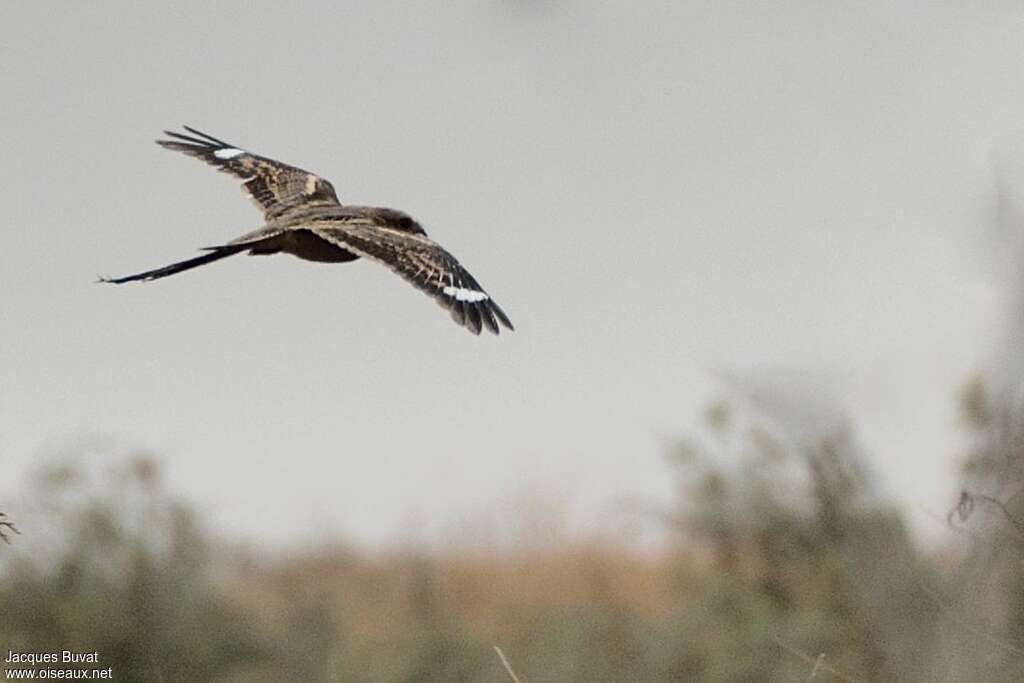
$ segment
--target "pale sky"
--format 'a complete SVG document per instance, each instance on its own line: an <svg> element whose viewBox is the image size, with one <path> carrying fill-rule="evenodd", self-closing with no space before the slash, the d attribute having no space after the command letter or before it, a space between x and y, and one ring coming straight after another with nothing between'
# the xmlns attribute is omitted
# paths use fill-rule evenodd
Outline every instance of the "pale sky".
<svg viewBox="0 0 1024 683"><path fill-rule="evenodd" d="M6 3L0 14L0 187L5 213L0 261L0 496L17 502L23 473L56 451L99 461L139 449L159 454L173 488L194 501L217 531L272 544L327 534L386 544L418 528L473 526L538 495L563 503L573 526L586 534L608 523L607 510L625 497L664 500L671 488L661 450L670 438L687 433L715 391L714 373L787 370L826 374L854 420L879 478L925 534L954 499L958 431L953 394L970 373L985 366L1003 334L1004 280L995 266L993 158L1024 159L1024 11L1015 2L887 3L551 2L390 2L291 7L277 3ZM434 303L375 263L313 264L289 257L235 258L154 283L116 287L93 284L97 274L120 275L163 265L260 226L260 218L232 178L153 144L161 130L185 124L330 178L342 201L407 210L468 267L515 321L516 333L475 338ZM99 436L111 449L69 446Z"/></svg>

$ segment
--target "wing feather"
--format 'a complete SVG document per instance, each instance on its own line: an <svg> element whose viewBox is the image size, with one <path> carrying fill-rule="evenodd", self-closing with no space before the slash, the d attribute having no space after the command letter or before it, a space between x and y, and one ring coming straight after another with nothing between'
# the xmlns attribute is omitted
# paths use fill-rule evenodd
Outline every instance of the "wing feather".
<svg viewBox="0 0 1024 683"><path fill-rule="evenodd" d="M443 307L449 310L456 323L466 327L475 334L479 334L485 325L494 335L499 333L499 321L510 330L514 329L512 323L498 305L456 258L427 237L379 227L368 222L352 221L329 225L317 225L311 229L321 237L361 256L380 262L412 284L432 297Z"/></svg>
<svg viewBox="0 0 1024 683"><path fill-rule="evenodd" d="M170 131L163 131L172 140L156 140L159 145L200 159L223 172L229 173L245 181L242 187L262 211L267 221L274 220L299 207L334 206L340 205L333 187L327 180L307 171L272 159L259 156L185 125L186 134Z"/></svg>

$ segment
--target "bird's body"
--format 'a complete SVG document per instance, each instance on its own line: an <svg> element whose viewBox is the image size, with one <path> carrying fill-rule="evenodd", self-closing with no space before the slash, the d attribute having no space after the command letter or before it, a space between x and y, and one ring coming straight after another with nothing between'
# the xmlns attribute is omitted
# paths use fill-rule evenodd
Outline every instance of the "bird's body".
<svg viewBox="0 0 1024 683"><path fill-rule="evenodd" d="M512 330L512 324L501 309L454 257L428 237L425 230L406 213L388 208L342 205L329 182L310 172L253 154L187 127L188 135L165 131L174 140L158 140L160 145L201 159L223 171L244 179L243 188L264 213L264 226L218 247L209 247L203 255L154 270L102 281L116 283L158 279L242 252L259 255L287 253L309 261L332 263L347 262L363 257L380 262L429 295L450 311L454 321L478 334L484 326L497 335L500 323Z"/></svg>

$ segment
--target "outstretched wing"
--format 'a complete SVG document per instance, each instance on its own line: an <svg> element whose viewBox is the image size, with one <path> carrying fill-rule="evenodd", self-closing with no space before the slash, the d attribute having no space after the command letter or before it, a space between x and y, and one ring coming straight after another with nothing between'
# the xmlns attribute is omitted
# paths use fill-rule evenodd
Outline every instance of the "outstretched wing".
<svg viewBox="0 0 1024 683"><path fill-rule="evenodd" d="M473 277L454 257L427 237L382 227L371 222L346 221L330 225L317 225L311 230L321 237L359 255L382 263L409 282L429 295L450 312L454 320L478 335L484 325L495 334L499 334L499 322L509 329L514 329L511 321Z"/></svg>
<svg viewBox="0 0 1024 683"><path fill-rule="evenodd" d="M184 125L190 135L168 131L163 132L174 140L157 140L157 144L169 149L181 152L200 159L222 171L229 173L244 180L243 188L263 211L268 222L297 207L326 206L339 205L334 189L328 181L310 172L270 159L252 154L242 149Z"/></svg>

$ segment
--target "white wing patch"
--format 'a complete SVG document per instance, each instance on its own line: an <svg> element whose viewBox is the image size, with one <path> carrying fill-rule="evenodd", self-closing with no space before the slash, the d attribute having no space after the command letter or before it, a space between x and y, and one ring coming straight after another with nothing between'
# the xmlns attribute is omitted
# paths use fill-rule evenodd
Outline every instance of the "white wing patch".
<svg viewBox="0 0 1024 683"><path fill-rule="evenodd" d="M311 174L309 174L306 179L304 187L304 194L311 196L316 193L317 189L317 177Z"/></svg>
<svg viewBox="0 0 1024 683"><path fill-rule="evenodd" d="M445 286L442 291L447 295L453 297L458 301L471 302L477 302L489 299L489 297L485 292L468 289L452 286Z"/></svg>
<svg viewBox="0 0 1024 683"><path fill-rule="evenodd" d="M228 160L239 156L245 154L246 151L235 148L221 148L223 149L218 149L213 152L216 157L224 160Z"/></svg>

